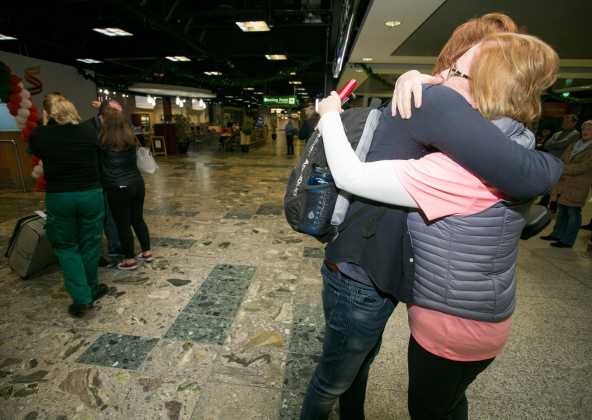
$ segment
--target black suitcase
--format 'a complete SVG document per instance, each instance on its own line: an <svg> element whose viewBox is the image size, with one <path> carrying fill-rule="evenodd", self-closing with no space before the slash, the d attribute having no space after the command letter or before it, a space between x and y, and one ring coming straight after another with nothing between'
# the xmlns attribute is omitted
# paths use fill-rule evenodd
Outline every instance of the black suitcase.
<svg viewBox="0 0 592 420"><path fill-rule="evenodd" d="M45 219L36 214L22 218L18 221L14 229L12 236L9 241L5 255L8 259L9 266L22 278L27 278L37 274L49 266L56 264L57 260L52 247L46 236L45 227Z"/></svg>

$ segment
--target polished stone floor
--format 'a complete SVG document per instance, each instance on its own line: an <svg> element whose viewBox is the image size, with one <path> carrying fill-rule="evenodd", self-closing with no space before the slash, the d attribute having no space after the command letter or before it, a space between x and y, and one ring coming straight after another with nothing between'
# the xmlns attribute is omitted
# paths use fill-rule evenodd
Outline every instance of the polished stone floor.
<svg viewBox="0 0 592 420"><path fill-rule="evenodd" d="M86 319L76 321L66 314L69 298L63 288L60 272L53 268L40 277L23 281L10 271L4 258L0 259L0 419L206 419L210 420L295 419L305 389L321 347L323 331L319 269L323 252L320 243L292 231L282 218L282 192L295 159L286 157L283 135L276 141L255 148L249 154L221 153L204 146L185 157L159 158L161 169L156 175L147 176L146 215L157 259L133 273L101 268L101 280L115 289L101 301ZM519 295L512 336L504 353L474 384L469 392L471 419L591 419L592 411L592 260L585 255L585 243L591 233L583 231L574 250L554 249L535 237L521 245ZM368 419L406 419L406 348L408 333L405 308L400 305L387 326L381 352L372 368L366 406ZM0 242L3 248L17 218L43 206L41 194L1 191L0 196Z"/></svg>

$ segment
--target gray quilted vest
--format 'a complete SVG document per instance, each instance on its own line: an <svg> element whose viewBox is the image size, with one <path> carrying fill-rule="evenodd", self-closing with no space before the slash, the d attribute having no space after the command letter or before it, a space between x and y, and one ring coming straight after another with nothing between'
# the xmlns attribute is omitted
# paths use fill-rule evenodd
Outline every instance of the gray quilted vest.
<svg viewBox="0 0 592 420"><path fill-rule="evenodd" d="M419 212L411 212L408 217L408 228L412 238L415 258L415 280L413 288L413 300L414 304L472 320L495 322L501 321L511 316L515 308L517 252L520 235L526 222L520 210L499 203L475 215L447 217L431 223L427 224Z"/></svg>

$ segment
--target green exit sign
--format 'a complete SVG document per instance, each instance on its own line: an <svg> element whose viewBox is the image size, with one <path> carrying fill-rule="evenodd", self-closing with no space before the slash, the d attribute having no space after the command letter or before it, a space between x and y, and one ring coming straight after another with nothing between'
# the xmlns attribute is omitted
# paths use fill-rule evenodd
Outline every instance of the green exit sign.
<svg viewBox="0 0 592 420"><path fill-rule="evenodd" d="M298 97L294 96L264 96L263 101L263 105L276 106L295 106L299 104Z"/></svg>

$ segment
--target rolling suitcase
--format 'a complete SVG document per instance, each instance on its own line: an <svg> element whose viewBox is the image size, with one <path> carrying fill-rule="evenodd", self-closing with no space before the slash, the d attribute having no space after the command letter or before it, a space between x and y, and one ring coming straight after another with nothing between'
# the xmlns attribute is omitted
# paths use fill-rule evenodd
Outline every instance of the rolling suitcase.
<svg viewBox="0 0 592 420"><path fill-rule="evenodd" d="M54 254L52 246L46 236L45 229L45 219L36 214L18 220L7 248L5 255L8 259L9 266L22 278L28 278L37 274L47 267L57 263L57 259Z"/></svg>

